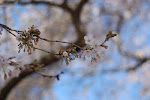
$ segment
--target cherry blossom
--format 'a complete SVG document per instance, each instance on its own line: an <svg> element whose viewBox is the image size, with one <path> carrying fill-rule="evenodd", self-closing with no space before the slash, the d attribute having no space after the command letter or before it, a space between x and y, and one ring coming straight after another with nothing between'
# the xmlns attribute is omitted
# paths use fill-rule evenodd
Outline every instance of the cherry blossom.
<svg viewBox="0 0 150 100"><path fill-rule="evenodd" d="M63 53L63 57L64 55L65 57L69 55L68 54L65 50Z"/></svg>
<svg viewBox="0 0 150 100"><path fill-rule="evenodd" d="M15 67L11 66L3 66L0 70L0 76L2 80L6 80L10 78L11 77L12 77L11 73L15 70Z"/></svg>
<svg viewBox="0 0 150 100"><path fill-rule="evenodd" d="M109 40L111 38L116 36L117 35L116 32L111 31L110 30L106 36L105 40L101 43L100 43L93 38L92 34L88 34L87 36L84 36L84 38L86 46L87 47L83 48L76 44L69 42L62 41L56 40L51 40L44 38L40 37L40 33L41 33L39 30L34 28L34 25L26 31L21 31L15 30L10 28L5 25L1 25L0 34L1 34L3 28L11 34L17 38L15 39L19 42L18 47L19 50L18 53L23 49L24 52L28 51L28 54L31 54L35 49L38 50L51 54L53 54L62 58L64 57L64 59L62 59L62 64L64 60L67 67L71 61L76 59L77 58L83 58L83 60L86 60L86 56L87 57L91 59L90 61L91 65L96 66L99 60L101 60L102 56L102 52L105 47L106 50L108 46L105 45L105 42ZM28 64L22 65L21 63L12 61L13 58L14 60L14 57L9 57L9 58L2 56L0 56L0 78L3 78L1 79L6 80L10 78L11 77L18 77L21 71L24 70L34 72L40 71L41 69L44 65L37 64L34 62L30 64ZM59 53L55 54L40 48L34 47L40 41L38 40L42 40L51 43L59 43L68 44L71 46L66 51L62 50L59 50ZM58 75L54 76L42 75L44 74L39 73L38 74L43 76L46 77L57 77L58 81L59 79ZM78 50L82 51L78 54ZM17 35L13 33L14 32L18 33L17 34Z"/></svg>
<svg viewBox="0 0 150 100"><path fill-rule="evenodd" d="M117 32L113 31L112 30L112 34L117 34Z"/></svg>
<svg viewBox="0 0 150 100"><path fill-rule="evenodd" d="M90 50L86 50L83 52L83 56L85 56L89 57L94 53Z"/></svg>
<svg viewBox="0 0 150 100"><path fill-rule="evenodd" d="M24 69L24 67L19 65L19 63L13 62L12 59L16 58L14 57L10 57L8 58L4 56L0 56L0 77L2 80L6 80L10 78L11 77L16 77L20 74L20 70L23 69Z"/></svg>
<svg viewBox="0 0 150 100"><path fill-rule="evenodd" d="M99 51L101 48L100 44L96 41L93 41L92 45L91 46L95 51Z"/></svg>
<svg viewBox="0 0 150 100"><path fill-rule="evenodd" d="M84 36L85 43L89 45L91 45L92 44L94 40L92 35L87 35L89 36Z"/></svg>
<svg viewBox="0 0 150 100"><path fill-rule="evenodd" d="M0 56L0 68L2 68L4 66L8 66L10 64L5 60L7 60L6 57L2 56Z"/></svg>
<svg viewBox="0 0 150 100"><path fill-rule="evenodd" d="M20 41L20 35L17 35L16 38L17 41Z"/></svg>
<svg viewBox="0 0 150 100"><path fill-rule="evenodd" d="M93 58L92 58L91 62L91 66L95 67L98 63L98 61L99 59L95 57Z"/></svg>

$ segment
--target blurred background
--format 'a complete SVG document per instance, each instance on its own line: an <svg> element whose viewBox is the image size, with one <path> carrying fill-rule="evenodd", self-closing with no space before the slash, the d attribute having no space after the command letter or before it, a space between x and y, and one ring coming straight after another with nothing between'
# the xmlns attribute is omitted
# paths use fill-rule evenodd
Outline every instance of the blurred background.
<svg viewBox="0 0 150 100"><path fill-rule="evenodd" d="M117 36L106 43L108 46L108 50L101 49L101 60L98 64L94 66L90 64L90 61L81 59L77 59L71 62L69 66L61 65L61 59L56 58L43 52L36 50L32 55L22 52L18 54L18 43L14 37L4 31L0 38L0 55L11 56L17 56L16 60L22 62L23 64L30 63L36 59L41 63L45 63L46 74L51 75L55 75L61 71L65 72L60 76L60 80L54 79L48 79L36 74L24 74L26 75L11 79L4 83L0 81L0 86L1 92L6 91L4 100L75 100L150 100L150 40L149 42L150 36L150 0L0 0L0 23L17 30L26 30L33 25L41 31L41 37L53 40L58 40L72 42L84 47L86 45L83 43L85 35L92 34L100 43L104 41L106 34L111 30L117 32ZM67 45L56 43L48 43L44 41L40 41L40 43L36 46L48 51L57 53L59 50L67 48Z"/></svg>

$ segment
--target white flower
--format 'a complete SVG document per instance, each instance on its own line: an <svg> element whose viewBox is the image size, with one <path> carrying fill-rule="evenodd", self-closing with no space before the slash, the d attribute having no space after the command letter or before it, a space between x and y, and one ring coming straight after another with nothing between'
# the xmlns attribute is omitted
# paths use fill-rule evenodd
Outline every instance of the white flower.
<svg viewBox="0 0 150 100"><path fill-rule="evenodd" d="M91 45L92 44L94 40L92 35L87 35L89 36L84 36L85 43Z"/></svg>
<svg viewBox="0 0 150 100"><path fill-rule="evenodd" d="M100 60L101 59L101 55L99 54L97 53L99 52L95 52L95 55L94 55L97 60Z"/></svg>
<svg viewBox="0 0 150 100"><path fill-rule="evenodd" d="M16 62L12 62L13 66L10 66L15 68L12 72L11 70L10 76L13 77L18 77L21 71L25 70L25 68L22 64L21 62L17 62L16 64Z"/></svg>
<svg viewBox="0 0 150 100"><path fill-rule="evenodd" d="M89 57L94 53L90 50L86 50L83 52L83 56L85 56Z"/></svg>
<svg viewBox="0 0 150 100"><path fill-rule="evenodd" d="M16 63L15 61L13 66L15 66L16 70L22 71L26 69L23 64L19 61Z"/></svg>
<svg viewBox="0 0 150 100"><path fill-rule="evenodd" d="M20 41L20 35L16 35L16 40L19 41Z"/></svg>
<svg viewBox="0 0 150 100"><path fill-rule="evenodd" d="M67 58L67 61L70 61L70 58Z"/></svg>
<svg viewBox="0 0 150 100"><path fill-rule="evenodd" d="M69 55L68 54L65 50L63 53L63 57L64 55L65 57Z"/></svg>
<svg viewBox="0 0 150 100"><path fill-rule="evenodd" d="M2 56L0 56L0 68L2 68L4 66L8 66L9 64L6 57Z"/></svg>
<svg viewBox="0 0 150 100"><path fill-rule="evenodd" d="M99 43L96 41L94 41L91 46L94 50L98 52L99 50L100 52L101 47Z"/></svg>
<svg viewBox="0 0 150 100"><path fill-rule="evenodd" d="M117 34L117 32L113 31L112 30L112 34Z"/></svg>
<svg viewBox="0 0 150 100"><path fill-rule="evenodd" d="M95 65L96 67L98 63L98 59L96 58L92 58L91 62L91 66L95 67Z"/></svg>
<svg viewBox="0 0 150 100"><path fill-rule="evenodd" d="M0 56L0 77L3 81L9 79L11 77L15 77L19 75L20 71L19 66L18 68L19 65L18 64L14 62L14 64L11 60L15 57L10 57L8 58L4 56Z"/></svg>
<svg viewBox="0 0 150 100"><path fill-rule="evenodd" d="M9 77L11 76L11 73L16 69L12 66L3 66L0 70L0 76L2 80L6 80L10 78Z"/></svg>

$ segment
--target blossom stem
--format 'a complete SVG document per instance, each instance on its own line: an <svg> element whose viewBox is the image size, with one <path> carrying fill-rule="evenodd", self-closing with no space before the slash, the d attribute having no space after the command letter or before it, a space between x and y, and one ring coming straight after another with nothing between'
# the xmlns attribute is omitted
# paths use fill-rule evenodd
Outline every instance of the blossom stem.
<svg viewBox="0 0 150 100"><path fill-rule="evenodd" d="M33 47L33 49L36 49L47 53L50 54L59 56L61 54L55 54L45 50L39 48Z"/></svg>
<svg viewBox="0 0 150 100"><path fill-rule="evenodd" d="M60 41L56 40L50 40L43 38L42 38L38 36L36 36L40 39L48 42L53 42L60 43L69 44L74 46L82 50L83 50L82 47L79 46L73 43L69 42ZM24 32L25 31L21 31L12 29L5 25L1 24L0 23L0 27L4 28L4 29L14 36L16 37L17 36L10 31L13 31L19 34Z"/></svg>
<svg viewBox="0 0 150 100"><path fill-rule="evenodd" d="M82 50L83 50L83 48L73 43L69 42L60 41L56 40L49 40L44 38L38 37L39 39L49 42L53 42L60 43L69 44L74 46Z"/></svg>

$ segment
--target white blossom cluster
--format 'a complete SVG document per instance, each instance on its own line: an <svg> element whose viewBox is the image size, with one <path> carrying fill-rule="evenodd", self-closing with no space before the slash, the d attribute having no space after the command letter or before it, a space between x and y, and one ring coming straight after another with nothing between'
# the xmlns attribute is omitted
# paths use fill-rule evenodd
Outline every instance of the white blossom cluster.
<svg viewBox="0 0 150 100"><path fill-rule="evenodd" d="M0 56L0 77L2 80L6 80L12 77L18 77L20 73L20 71L26 69L22 66L19 65L21 64L11 61L16 57L10 57L8 58L4 56Z"/></svg>
<svg viewBox="0 0 150 100"><path fill-rule="evenodd" d="M86 48L84 49L82 49L81 53L77 54L77 52L71 52L76 50L74 49L73 49L65 51L61 51L60 54L63 55L61 56L65 58L65 62L67 66L70 64L68 63L72 61L70 60L75 60L75 58L83 58L83 60L86 60L86 58L91 58L91 64L92 66L96 66L101 57L100 55L102 50L101 44L99 44L99 42L94 39L92 35L87 35L89 36L84 36L84 39L86 44ZM73 56L75 57L72 57Z"/></svg>
<svg viewBox="0 0 150 100"><path fill-rule="evenodd" d="M82 55L83 55L85 61L86 58L84 57L86 57L90 58L91 56L91 63L94 67L100 59L101 57L100 58L101 49L102 49L100 45L101 45L99 42L94 39L92 35L87 35L89 36L84 36L84 38L86 45L87 45L85 50L84 50Z"/></svg>
<svg viewBox="0 0 150 100"><path fill-rule="evenodd" d="M64 58L65 62L68 67L69 63L70 62L76 58L81 58L82 56L83 60L86 60L86 58L90 58L91 60L91 62L90 62L92 66L96 66L99 60L101 60L101 54L102 48L105 48L105 50L107 46L104 45L105 42L109 40L109 38L111 38L117 35L115 34L111 31L107 34L105 41L101 44L99 42L94 39L92 35L84 36L84 39L86 44L86 48L84 49L74 44L73 46L65 51L64 50L60 50L58 55L62 58L63 58ZM39 69L44 65L29 64L28 67L26 65L25 67L20 64L20 63L12 61L16 57L10 57L8 58L4 56L0 56L0 78L4 80L6 80L12 77L18 77L22 69L23 70L28 69L29 71L33 71L33 72L41 70ZM78 48L81 49L81 53L78 54L76 49ZM21 46L22 48L22 44L20 44ZM63 63L63 59L62 60Z"/></svg>
<svg viewBox="0 0 150 100"><path fill-rule="evenodd" d="M62 61L63 63L64 59L67 66L68 66L71 61L76 59L77 58L83 58L83 60L86 60L86 58L91 58L91 64L95 66L100 59L101 57L101 49L102 47L106 49L109 47L103 44L111 38L116 36L117 35L115 32L111 31L110 30L106 36L105 40L103 43L99 44L99 42L94 39L92 35L84 36L85 44L86 44L86 48L84 49L78 45L74 44L74 43L59 41L50 40L43 38L40 37L41 31L40 33L39 29L35 29L34 25L26 31L27 30L23 31L14 30L10 28L5 25L0 24L0 35L1 33L3 28L9 33L17 38L15 39L19 41L18 47L19 49L18 53L23 49L24 52L28 51L28 54L32 54L32 50L33 51L36 49L47 53L52 54L61 58L63 58ZM3 78L1 79L6 80L12 77L18 77L22 69L23 70L24 70L32 72L40 71L41 69L44 65L37 64L36 62L30 63L32 64L27 64L22 66L20 63L12 61L16 57L9 57L9 58L0 55L0 78ZM37 41L41 40L52 43L56 42L57 43L61 43L68 44L71 46L66 50L60 50L59 53L55 54L52 53L39 48L33 47L39 42ZM58 75L54 76L50 76L37 73L45 77L57 77L58 81L59 79ZM81 50L81 53L78 54L77 50ZM15 32L19 35L16 35L12 32Z"/></svg>

